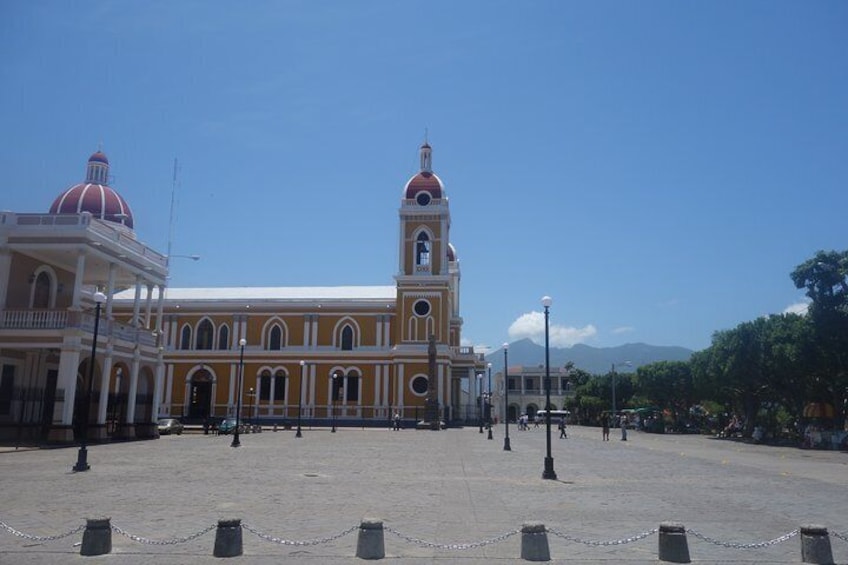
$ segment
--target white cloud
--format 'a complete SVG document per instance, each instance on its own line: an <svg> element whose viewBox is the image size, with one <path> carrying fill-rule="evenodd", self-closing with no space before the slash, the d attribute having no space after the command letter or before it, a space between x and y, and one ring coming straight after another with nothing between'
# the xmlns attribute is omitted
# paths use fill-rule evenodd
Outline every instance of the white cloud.
<svg viewBox="0 0 848 565"><path fill-rule="evenodd" d="M786 307L783 311L784 314L791 313L793 314L806 315L809 307L809 302L799 302L790 305Z"/></svg>
<svg viewBox="0 0 848 565"><path fill-rule="evenodd" d="M610 333L617 334L631 333L635 331L635 328L631 326L621 326L623 327L618 327L613 329Z"/></svg>
<svg viewBox="0 0 848 565"><path fill-rule="evenodd" d="M508 333L511 340L516 340L528 338L540 345L544 345L545 324L544 313L534 311L522 315L513 322L508 329ZM553 324L549 328L549 337L550 345L556 347L568 347L578 343L582 343L597 335L597 329L591 324L581 328L577 328Z"/></svg>

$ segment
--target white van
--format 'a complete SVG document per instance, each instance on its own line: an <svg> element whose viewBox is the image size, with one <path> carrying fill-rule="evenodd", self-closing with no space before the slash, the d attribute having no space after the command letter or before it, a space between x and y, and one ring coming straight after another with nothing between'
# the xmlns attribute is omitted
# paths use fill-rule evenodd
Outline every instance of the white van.
<svg viewBox="0 0 848 565"><path fill-rule="evenodd" d="M550 410L550 417L552 422L558 422L562 418L566 418L570 415L570 411L566 410ZM535 421L540 423L546 421L546 416L548 411L544 410L537 410L535 416Z"/></svg>

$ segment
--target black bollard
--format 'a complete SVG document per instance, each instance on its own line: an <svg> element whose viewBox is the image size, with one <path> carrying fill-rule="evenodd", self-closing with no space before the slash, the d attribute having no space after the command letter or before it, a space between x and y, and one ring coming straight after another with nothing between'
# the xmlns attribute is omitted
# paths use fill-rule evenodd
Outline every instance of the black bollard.
<svg viewBox="0 0 848 565"><path fill-rule="evenodd" d="M80 555L87 556L93 556L107 554L111 552L112 547L110 517L101 518L87 519L80 551Z"/></svg>
<svg viewBox="0 0 848 565"><path fill-rule="evenodd" d="M670 522L662 522L659 528L659 560L664 561L678 563L691 563L685 529L682 523Z"/></svg>
<svg viewBox="0 0 848 565"><path fill-rule="evenodd" d="M213 554L216 557L231 557L243 555L242 528L240 519L229 519L227 520L219 520L216 532L216 536Z"/></svg>
<svg viewBox="0 0 848 565"><path fill-rule="evenodd" d="M800 529L801 539L802 563L811 563L821 565L830 565L834 563L829 535L826 527L819 525L802 525Z"/></svg>

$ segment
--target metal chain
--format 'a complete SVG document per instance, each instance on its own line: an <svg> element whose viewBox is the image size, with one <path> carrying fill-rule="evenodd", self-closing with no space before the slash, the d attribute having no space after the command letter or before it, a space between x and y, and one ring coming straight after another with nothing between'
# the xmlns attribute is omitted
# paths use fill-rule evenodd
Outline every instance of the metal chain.
<svg viewBox="0 0 848 565"><path fill-rule="evenodd" d="M194 534L181 538L177 538L165 540L155 540L131 534L127 532L115 525L111 525L111 529L117 533L137 542L152 545L174 545L188 542L198 538L218 527L217 523L210 526Z"/></svg>
<svg viewBox="0 0 848 565"><path fill-rule="evenodd" d="M360 525L358 524L339 533L325 538L308 540L288 540L271 536L261 532L247 524L242 524L242 528L254 534L263 540L283 545L300 546L310 546L328 543L334 541L347 535L360 528Z"/></svg>
<svg viewBox="0 0 848 565"><path fill-rule="evenodd" d="M704 535L692 529L687 529L686 531L702 541L728 548L741 549L760 549L781 543L790 539L799 534L800 530L796 529L774 539L763 542L756 542L747 544L731 542L723 542Z"/></svg>
<svg viewBox="0 0 848 565"><path fill-rule="evenodd" d="M493 538L488 539L478 542L459 544L440 544L410 537L390 527L384 525L384 529L406 541L424 547L451 550L465 550L483 547L489 545L501 542L522 531L520 528Z"/></svg>
<svg viewBox="0 0 848 565"><path fill-rule="evenodd" d="M657 528L629 537L615 540L605 541L586 540L574 537L550 528L546 528L546 531L560 538L590 546L600 547L601 546L610 546L621 545L638 541L646 538L658 532Z"/></svg>
<svg viewBox="0 0 848 565"><path fill-rule="evenodd" d="M0 527L10 533L18 537L34 541L48 542L64 538L75 534L85 529L86 525L81 525L74 529L62 534L50 536L38 536L24 533L13 528L0 520Z"/></svg>
<svg viewBox="0 0 848 565"><path fill-rule="evenodd" d="M845 542L848 542L848 533L846 533L832 532L832 535Z"/></svg>

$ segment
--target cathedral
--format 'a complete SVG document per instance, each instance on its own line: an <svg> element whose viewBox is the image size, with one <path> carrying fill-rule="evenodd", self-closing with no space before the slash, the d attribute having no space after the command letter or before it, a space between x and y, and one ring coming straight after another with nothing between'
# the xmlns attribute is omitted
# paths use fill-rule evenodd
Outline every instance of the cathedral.
<svg viewBox="0 0 848 565"><path fill-rule="evenodd" d="M73 185L56 197L48 213L0 213L0 436L61 443L77 441L81 434L97 440L157 437L157 419L176 416L191 424L237 416L256 424L286 426L301 418L305 425L383 426L397 413L407 426L432 420L449 425L473 417L474 400L467 397L477 375L487 367L482 356L461 343L460 265L450 238L450 204L441 179L432 171L432 148L425 142L420 148L420 171L405 184L400 197L398 259L394 286L267 287L257 287L167 288L168 257L135 239L135 219L128 203L109 183L109 159L99 150L88 159L85 182Z"/></svg>

